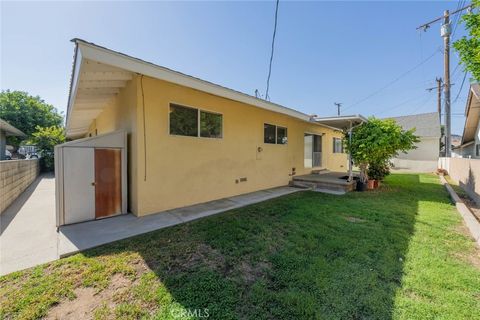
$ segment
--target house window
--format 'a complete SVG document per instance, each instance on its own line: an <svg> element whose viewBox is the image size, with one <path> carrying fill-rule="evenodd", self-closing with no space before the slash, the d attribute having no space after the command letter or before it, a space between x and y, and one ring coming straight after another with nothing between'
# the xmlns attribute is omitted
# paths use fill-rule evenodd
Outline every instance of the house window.
<svg viewBox="0 0 480 320"><path fill-rule="evenodd" d="M222 138L223 126L222 127L223 116L220 114L208 112L194 108L182 106L175 104L170 104L170 134L175 135L211 138Z"/></svg>
<svg viewBox="0 0 480 320"><path fill-rule="evenodd" d="M283 127L281 127L277 126L277 140L276 138L277 144L287 144L287 128Z"/></svg>
<svg viewBox="0 0 480 320"><path fill-rule="evenodd" d="M264 124L264 143L271 144L287 144L287 128L269 124Z"/></svg>
<svg viewBox="0 0 480 320"><path fill-rule="evenodd" d="M333 153L343 153L343 142L341 138L333 138Z"/></svg>
<svg viewBox="0 0 480 320"><path fill-rule="evenodd" d="M191 136L198 136L198 109L181 106L174 104L170 104L170 134L174 135Z"/></svg>
<svg viewBox="0 0 480 320"><path fill-rule="evenodd" d="M208 138L222 138L222 115L210 112L200 111L200 136Z"/></svg>
<svg viewBox="0 0 480 320"><path fill-rule="evenodd" d="M264 143L273 144L277 143L276 142L276 125L264 124Z"/></svg>

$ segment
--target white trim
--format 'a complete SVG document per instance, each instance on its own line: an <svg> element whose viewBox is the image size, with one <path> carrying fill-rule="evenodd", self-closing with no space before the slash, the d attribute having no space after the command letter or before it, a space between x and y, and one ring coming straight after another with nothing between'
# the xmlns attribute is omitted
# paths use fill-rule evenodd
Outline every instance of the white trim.
<svg viewBox="0 0 480 320"><path fill-rule="evenodd" d="M75 51L75 59L72 74L67 112L66 130L68 135L85 133L85 127L72 129L70 127L70 123L72 111L75 104L75 99L83 60L86 59L140 74L204 92L264 109L292 117L308 123L331 129L337 131L342 131L337 128L317 122L310 116L299 111L289 108L264 100L197 78L126 55L85 41L80 39L71 40L76 44Z"/></svg>
<svg viewBox="0 0 480 320"><path fill-rule="evenodd" d="M188 87L198 90L259 107L272 111L286 114L303 120L308 121L310 117L304 113L253 97L243 93L230 89L196 78L163 67L111 50L77 39L75 41L83 58L95 61L155 78Z"/></svg>
<svg viewBox="0 0 480 320"><path fill-rule="evenodd" d="M78 49L78 44L75 49L75 55L72 73L72 76L68 101L67 109L66 122L65 127L67 137L70 133L70 130L77 131L76 129L69 129L71 119L71 115L72 109L74 104L78 89L79 81L80 70L83 61L82 57L82 53Z"/></svg>

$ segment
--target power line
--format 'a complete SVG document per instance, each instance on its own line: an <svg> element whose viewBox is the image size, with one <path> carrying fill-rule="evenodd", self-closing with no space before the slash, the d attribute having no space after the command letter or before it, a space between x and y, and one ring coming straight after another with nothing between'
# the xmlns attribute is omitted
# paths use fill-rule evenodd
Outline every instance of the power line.
<svg viewBox="0 0 480 320"><path fill-rule="evenodd" d="M454 24L454 28L452 34L452 39L453 39L458 26L462 16L458 15L454 17L455 21ZM457 9L455 10L459 10L465 4L466 0L463 0L458 2Z"/></svg>
<svg viewBox="0 0 480 320"><path fill-rule="evenodd" d="M463 78L459 91L453 102L454 104L457 101L462 91L466 78L468 72L466 71Z"/></svg>
<svg viewBox="0 0 480 320"><path fill-rule="evenodd" d="M269 93L269 87L271 74L272 64L274 53L274 47L276 34L277 26L278 14L279 0L277 0L276 3L275 15L274 22L274 28L272 40L271 50L271 54L269 64L269 69L268 73L266 91L265 98L266 100L270 100Z"/></svg>
<svg viewBox="0 0 480 320"><path fill-rule="evenodd" d="M426 94L424 93L421 94L416 96L408 99L390 108L384 110L378 113L375 114L380 115L390 111L395 110L404 105L408 103L416 100L424 96Z"/></svg>
<svg viewBox="0 0 480 320"><path fill-rule="evenodd" d="M344 108L344 111L362 103L381 92L395 83L407 75L414 71L434 57L434 56L440 52L440 48L439 46L435 52L415 66L388 83L384 86L365 97L354 103L346 108Z"/></svg>

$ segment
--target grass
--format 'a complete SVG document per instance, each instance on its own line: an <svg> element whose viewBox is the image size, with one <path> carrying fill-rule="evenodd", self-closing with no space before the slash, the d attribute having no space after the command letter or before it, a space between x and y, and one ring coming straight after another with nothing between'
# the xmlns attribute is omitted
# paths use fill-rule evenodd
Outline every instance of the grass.
<svg viewBox="0 0 480 320"><path fill-rule="evenodd" d="M168 319L208 317L212 319L388 319L480 319L480 259L478 250L465 232L460 218L436 176L396 174L389 177L380 191L348 194L342 197L311 192L302 192L231 211L227 213L117 242L64 259L0 278L1 318L32 319L68 311L70 304L79 304L90 317L131 319L142 318Z"/></svg>

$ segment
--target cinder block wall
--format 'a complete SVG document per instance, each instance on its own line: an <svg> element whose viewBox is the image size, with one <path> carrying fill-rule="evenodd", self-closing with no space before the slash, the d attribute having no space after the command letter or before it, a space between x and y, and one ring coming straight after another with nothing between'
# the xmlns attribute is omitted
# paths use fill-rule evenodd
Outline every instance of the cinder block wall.
<svg viewBox="0 0 480 320"><path fill-rule="evenodd" d="M40 168L38 159L32 159L30 160L14 160L0 161L0 214L36 179L39 174Z"/></svg>

